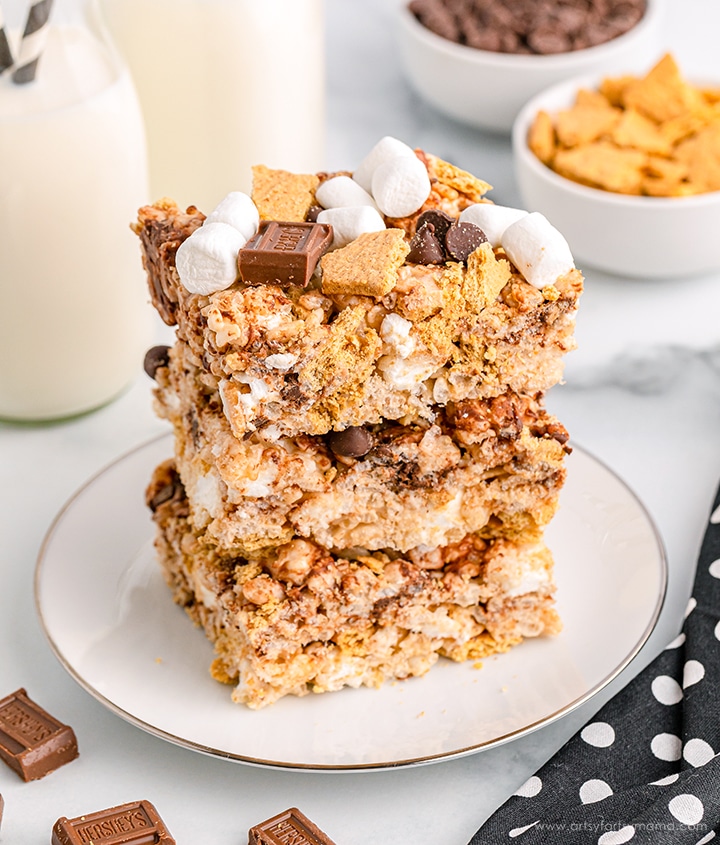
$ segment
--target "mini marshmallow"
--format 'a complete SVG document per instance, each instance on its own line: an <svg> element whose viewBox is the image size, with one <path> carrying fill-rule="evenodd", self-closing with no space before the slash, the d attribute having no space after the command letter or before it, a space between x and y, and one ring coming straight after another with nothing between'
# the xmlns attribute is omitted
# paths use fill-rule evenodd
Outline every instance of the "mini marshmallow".
<svg viewBox="0 0 720 845"><path fill-rule="evenodd" d="M315 193L317 201L326 209L357 206L368 206L376 208L375 202L368 192L349 176L341 175L329 179L320 184Z"/></svg>
<svg viewBox="0 0 720 845"><path fill-rule="evenodd" d="M386 228L383 218L375 208L364 205L327 209L320 212L317 218L317 223L330 224L333 228L333 236L332 250L346 245L364 233L380 231Z"/></svg>
<svg viewBox="0 0 720 845"><path fill-rule="evenodd" d="M234 227L247 239L251 238L257 231L259 224L259 213L253 201L247 194L240 192L230 192L207 217L205 223L222 222Z"/></svg>
<svg viewBox="0 0 720 845"><path fill-rule="evenodd" d="M414 155L412 157L400 156L387 160L375 170L372 180L372 194L380 211L388 217L397 218L404 217L418 211L430 194L431 186L426 166Z"/></svg>
<svg viewBox="0 0 720 845"><path fill-rule="evenodd" d="M506 229L502 237L501 245L512 262L520 271L529 283L540 289L554 284L558 277L564 275L574 268L574 261L568 243L559 231L541 213L533 212L522 217Z"/></svg>
<svg viewBox="0 0 720 845"><path fill-rule="evenodd" d="M378 142L361 162L353 174L353 178L366 192L371 192L373 174L378 166L397 156L416 157L414 151L407 145L401 141L391 136L385 136Z"/></svg>
<svg viewBox="0 0 720 845"><path fill-rule="evenodd" d="M465 208L458 217L461 222L470 222L481 228L485 234L491 246L495 248L500 245L503 233L510 225L528 214L526 210L495 205L491 203L478 203Z"/></svg>
<svg viewBox="0 0 720 845"><path fill-rule="evenodd" d="M247 239L233 226L222 222L206 222L179 246L176 255L176 265L181 282L190 293L207 295L227 288L235 282L238 274L237 253L245 244Z"/></svg>

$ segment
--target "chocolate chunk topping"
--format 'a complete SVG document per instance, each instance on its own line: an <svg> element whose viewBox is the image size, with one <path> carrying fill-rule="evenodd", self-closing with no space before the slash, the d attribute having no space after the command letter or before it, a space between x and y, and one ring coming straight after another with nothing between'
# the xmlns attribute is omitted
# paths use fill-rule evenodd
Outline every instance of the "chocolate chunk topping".
<svg viewBox="0 0 720 845"><path fill-rule="evenodd" d="M444 243L447 232L450 227L454 222L455 218L439 209L429 209L421 214L417 219L416 230L420 228L423 224L428 223L433 226L435 235L441 243Z"/></svg>
<svg viewBox="0 0 720 845"><path fill-rule="evenodd" d="M317 217L323 210L322 206L316 205L312 205L308 210L306 217L306 222L311 222L313 223L317 222Z"/></svg>
<svg viewBox="0 0 720 845"><path fill-rule="evenodd" d="M344 430L331 432L328 436L328 443L333 453L340 457L347 457L356 458L364 456L372 449L374 441L372 434L362 427L353 426Z"/></svg>
<svg viewBox="0 0 720 845"><path fill-rule="evenodd" d="M261 823L250 828L248 835L248 845L334 845L333 841L309 819L296 808L291 808Z"/></svg>
<svg viewBox="0 0 720 845"><path fill-rule="evenodd" d="M83 815L72 819L64 817L59 818L53 827L51 845L102 845L106 843L110 845L175 845L175 840L170 834L154 806L148 801L142 800Z"/></svg>
<svg viewBox="0 0 720 845"><path fill-rule="evenodd" d="M410 243L410 250L405 261L418 264L431 265L441 264L449 260L465 262L470 254L487 239L481 228L469 222L462 222L439 210L430 210L418 216L416 232Z"/></svg>
<svg viewBox="0 0 720 845"><path fill-rule="evenodd" d="M27 696L26 690L21 688L0 701L0 758L26 782L41 778L74 759L78 756L77 740L72 728L60 722Z"/></svg>
<svg viewBox="0 0 720 845"><path fill-rule="evenodd" d="M263 221L258 231L239 252L238 263L241 278L247 284L256 285L261 284L298 285L305 286L312 275L319 259L332 243L333 235L332 226L310 222L291 222Z"/></svg>
<svg viewBox="0 0 720 845"><path fill-rule="evenodd" d="M167 367L169 362L169 355L170 347L166 345L159 345L151 348L146 352L144 360L144 369L146 373L150 378L155 379L157 370L162 367Z"/></svg>
<svg viewBox="0 0 720 845"><path fill-rule="evenodd" d="M417 230L410 243L410 251L406 257L406 261L417 264L442 264L446 260L445 251L441 242L435 234L435 228L432 223L424 222Z"/></svg>
<svg viewBox="0 0 720 845"><path fill-rule="evenodd" d="M468 256L483 243L488 240L481 228L471 222L453 222L453 225L449 228L445 239L445 243L448 255L458 262L463 262L467 260Z"/></svg>

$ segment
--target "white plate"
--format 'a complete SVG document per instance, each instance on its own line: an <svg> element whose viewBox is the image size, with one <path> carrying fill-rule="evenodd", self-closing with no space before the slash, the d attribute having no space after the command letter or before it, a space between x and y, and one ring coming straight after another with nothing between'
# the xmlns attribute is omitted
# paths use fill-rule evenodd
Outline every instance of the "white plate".
<svg viewBox="0 0 720 845"><path fill-rule="evenodd" d="M193 750L246 763L290 769L359 770L415 765L469 754L512 740L563 716L599 691L631 661L652 631L664 600L667 572L664 550L647 512L631 492L612 472L577 446L568 460L568 479L561 497L561 508L546 536L557 562L558 606L565 628L558 637L529 640L507 653L484 660L482 668L442 660L422 678L389 684L379 690L361 689L283 699L265 710L252 711L230 701L230 688L212 680L208 671L214 653L204 635L172 601L152 552L153 526L144 503L144 490L154 466L173 452L168 435L136 449L93 477L65 506L49 530L38 560L35 584L36 602L42 626L59 661L82 687L116 714L150 733Z"/></svg>

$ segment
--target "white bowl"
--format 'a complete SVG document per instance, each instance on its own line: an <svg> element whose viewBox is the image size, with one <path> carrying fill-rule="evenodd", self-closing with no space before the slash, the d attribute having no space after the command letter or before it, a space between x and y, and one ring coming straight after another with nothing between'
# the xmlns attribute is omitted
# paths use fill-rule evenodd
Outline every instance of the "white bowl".
<svg viewBox="0 0 720 845"><path fill-rule="evenodd" d="M625 195L584 186L558 174L545 165L532 153L527 144L528 130L539 110L543 109L551 114L571 106L579 88L598 88L602 77L580 77L554 86L536 96L522 109L513 126L512 141L516 179L524 207L531 211L540 211L565 236L578 266L587 265L616 275L653 279L692 276L720 269L720 251L717 233L720 229L720 195L718 191L687 197L652 197Z"/></svg>
<svg viewBox="0 0 720 845"><path fill-rule="evenodd" d="M514 119L525 102L538 92L557 82L582 74L616 74L620 68L627 73L644 70L657 58L661 45L661 0L648 0L647 10L641 21L626 33L601 45L567 53L548 55L511 54L492 52L457 44L437 35L421 24L409 10L404 0L398 8L397 37L402 66L411 85L422 97L446 115L473 126L498 132L509 133Z"/></svg>

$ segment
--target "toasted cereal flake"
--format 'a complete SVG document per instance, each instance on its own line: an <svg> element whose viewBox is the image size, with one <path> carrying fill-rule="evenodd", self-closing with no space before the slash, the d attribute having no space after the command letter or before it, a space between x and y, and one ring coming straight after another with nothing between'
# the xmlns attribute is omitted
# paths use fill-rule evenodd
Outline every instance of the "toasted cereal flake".
<svg viewBox="0 0 720 845"><path fill-rule="evenodd" d="M577 182L615 192L627 194L639 194L643 177L642 169L646 163L647 155L643 152L630 149L622 149L606 141L599 141L595 143L568 150L559 150L555 157L554 166L558 173Z"/></svg>
<svg viewBox="0 0 720 845"><path fill-rule="evenodd" d="M642 192L649 196L663 196L668 197L685 196L695 192L687 183L688 171L687 165L674 159L650 155L645 166L645 177L642 184Z"/></svg>
<svg viewBox="0 0 720 845"><path fill-rule="evenodd" d="M698 91L686 83L682 78L678 67L674 59L670 54L666 54L650 71L646 76L629 84L624 93L623 103L626 108L634 108L656 122L661 123L698 108L702 103L702 98Z"/></svg>
<svg viewBox="0 0 720 845"><path fill-rule="evenodd" d="M558 113L555 123L555 127L559 143L566 148L590 143L611 132L620 119L621 111L610 106L581 105Z"/></svg>
<svg viewBox="0 0 720 845"><path fill-rule="evenodd" d="M720 189L720 89L694 87L684 80L673 57L668 53L643 77L627 76L603 79L598 91L578 90L573 107L553 117L539 112L531 131L535 131L538 119L555 121L556 146L552 159L539 141L528 139L530 150L548 166L567 178L605 190L622 193L674 197L691 195ZM618 116L614 123L611 114Z"/></svg>
<svg viewBox="0 0 720 845"><path fill-rule="evenodd" d="M671 144L663 134L657 124L632 107L624 111L619 121L614 128L611 134L611 139L617 146L637 149L651 154L666 155L671 154Z"/></svg>
<svg viewBox="0 0 720 845"><path fill-rule="evenodd" d="M487 191L491 190L492 186L468 172L461 169L429 153L423 153L431 180L435 180L467 196L474 202L479 202Z"/></svg>
<svg viewBox="0 0 720 845"><path fill-rule="evenodd" d="M678 146L676 152L676 159L687 166L689 182L698 189L698 192L720 190L720 123L716 123L707 127L696 135L681 142Z"/></svg>
<svg viewBox="0 0 720 845"><path fill-rule="evenodd" d="M700 87L699 90L705 102L710 105L714 105L720 103L720 88L716 87Z"/></svg>
<svg viewBox="0 0 720 845"><path fill-rule="evenodd" d="M386 295L395 287L398 277L398 270L410 250L402 230L391 228L381 231L362 234L347 246L327 254L321 259L322 277L322 291L327 294L352 294L379 297Z"/></svg>
<svg viewBox="0 0 720 845"><path fill-rule="evenodd" d="M667 158L663 156L650 155L647 160L645 168L647 175L652 178L665 180L670 183L678 183L687 178L688 172L687 165L674 159Z"/></svg>
<svg viewBox="0 0 720 845"><path fill-rule="evenodd" d="M263 165L252 166L253 178L252 199L257 207L261 220L272 220L288 222L301 222L305 220L308 211L315 201L315 190L319 184L319 177L313 174L295 174L287 171L270 169Z"/></svg>
<svg viewBox="0 0 720 845"><path fill-rule="evenodd" d="M637 81L637 77L630 75L624 75L620 77L608 77L603 79L599 87L599 91L613 107L624 107L624 102L625 94L630 85Z"/></svg>
<svg viewBox="0 0 720 845"><path fill-rule="evenodd" d="M660 124L660 130L665 138L673 145L699 132L709 125L714 122L720 122L720 107L704 105L691 112L687 112Z"/></svg>
<svg viewBox="0 0 720 845"><path fill-rule="evenodd" d="M575 99L575 105L580 106L598 108L606 108L620 105L619 103L611 102L601 91L584 88L580 88L577 93Z"/></svg>
<svg viewBox="0 0 720 845"><path fill-rule="evenodd" d="M549 165L553 160L557 147L555 129L550 115L545 111L541 110L537 114L529 130L528 137L528 144L530 149L544 164Z"/></svg>
<svg viewBox="0 0 720 845"><path fill-rule="evenodd" d="M641 185L641 193L648 196L663 197L673 197L688 196L699 192L686 181L678 181L674 179L665 179L648 175L643 178Z"/></svg>

